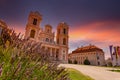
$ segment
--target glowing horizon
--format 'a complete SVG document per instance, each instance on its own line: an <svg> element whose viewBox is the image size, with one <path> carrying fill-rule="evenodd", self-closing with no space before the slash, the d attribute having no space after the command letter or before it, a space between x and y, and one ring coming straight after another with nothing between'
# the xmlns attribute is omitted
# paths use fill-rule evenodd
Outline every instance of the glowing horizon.
<svg viewBox="0 0 120 80"><path fill-rule="evenodd" d="M120 43L120 37L117 36L119 36L119 32L116 31L120 28L111 28L107 29L108 25L109 27L112 26L120 26L119 22L111 21L107 21L105 22L96 22L84 25L79 26L79 27L74 28L70 27L69 36L69 46L70 44L69 48L70 46L69 52L71 52L71 51L76 49L77 47L84 46L91 44L98 46L98 47L103 49L106 54L106 58L110 57L109 52L109 45L113 44L114 45L119 45ZM24 34L25 30L25 28L21 29L23 28L17 28L15 29L18 34L20 32ZM104 30L100 29L103 27L104 27Z"/></svg>
<svg viewBox="0 0 120 80"><path fill-rule="evenodd" d="M78 47L78 46L85 45L93 44L103 49L106 55L106 56L110 56L109 50L108 46L112 44L115 45L120 45L120 36L119 38L120 30L120 4L119 6L120 0L92 0L88 1L84 0L74 0L76 1L70 0L62 0L64 1L58 0L40 0L35 1L25 0L26 1L18 0L20 1L12 0L0 0L0 8L1 12L0 15L0 19L1 19L7 23L10 28L14 28L18 34L20 32L24 34L26 25L27 23L28 16L31 10L32 11L37 11L41 13L43 19L40 25L41 26L43 27L44 25L49 24L52 26L53 26L53 30L55 31L58 24L58 23L62 22L66 22L70 27L69 36L69 48L70 48L69 52L70 52Z"/></svg>

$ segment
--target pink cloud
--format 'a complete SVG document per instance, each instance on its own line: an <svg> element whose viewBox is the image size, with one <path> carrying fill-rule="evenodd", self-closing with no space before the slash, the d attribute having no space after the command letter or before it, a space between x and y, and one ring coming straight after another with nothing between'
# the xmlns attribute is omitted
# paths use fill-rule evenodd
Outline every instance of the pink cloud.
<svg viewBox="0 0 120 80"><path fill-rule="evenodd" d="M70 30L70 39L72 40L87 39L103 40L110 39L111 40L115 40L119 41L120 39L119 35L120 33L120 29L119 25L120 27L120 22L110 22L112 21L108 22L107 21L105 22L97 22L81 26L78 27Z"/></svg>
<svg viewBox="0 0 120 80"><path fill-rule="evenodd" d="M115 22L117 21L106 21L104 22L96 22L89 24L80 26L76 28L72 29L70 29L70 51L74 50L75 49L79 46L83 45L83 46L91 44L93 44L103 49L106 54L105 53L106 57L106 58L110 57L109 52L109 45L113 44L114 45L119 45L120 43L120 23L119 21Z"/></svg>

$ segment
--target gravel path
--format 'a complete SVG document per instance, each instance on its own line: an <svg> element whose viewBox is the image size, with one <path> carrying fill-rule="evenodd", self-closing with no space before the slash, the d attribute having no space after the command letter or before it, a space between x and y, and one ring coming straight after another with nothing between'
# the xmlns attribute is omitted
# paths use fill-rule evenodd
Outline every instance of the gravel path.
<svg viewBox="0 0 120 80"><path fill-rule="evenodd" d="M81 72L86 75L87 75L96 80L120 80L120 73L118 72L113 72L108 70L112 70L113 68L102 67L92 66L81 65L67 64L61 64L59 65L67 68L73 68Z"/></svg>

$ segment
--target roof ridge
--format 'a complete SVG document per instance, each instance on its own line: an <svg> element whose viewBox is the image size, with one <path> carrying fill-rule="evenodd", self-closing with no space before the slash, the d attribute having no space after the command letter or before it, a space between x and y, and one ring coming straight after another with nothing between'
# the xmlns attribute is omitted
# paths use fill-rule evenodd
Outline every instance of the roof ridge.
<svg viewBox="0 0 120 80"><path fill-rule="evenodd" d="M72 53L75 53L78 52L76 53L80 52L78 53L82 52L86 52L95 51L99 50L97 51L103 51L103 50L94 45L88 45L90 46L86 46L75 49L77 50L72 51Z"/></svg>

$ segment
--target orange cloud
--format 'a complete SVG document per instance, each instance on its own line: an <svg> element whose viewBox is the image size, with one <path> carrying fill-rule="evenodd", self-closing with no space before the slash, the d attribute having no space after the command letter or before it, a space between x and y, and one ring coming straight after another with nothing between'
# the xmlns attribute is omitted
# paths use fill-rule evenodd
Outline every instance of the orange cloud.
<svg viewBox="0 0 120 80"><path fill-rule="evenodd" d="M110 57L109 50L109 45L113 44L114 45L119 45L120 43L120 22L118 21L119 22L111 21L108 21L104 22L97 22L85 25L80 26L73 29L70 29L70 51L71 51L78 47L79 46L84 45L82 46L86 45L93 44L103 49L106 54L105 53L106 57L106 58Z"/></svg>
<svg viewBox="0 0 120 80"><path fill-rule="evenodd" d="M15 30L16 33L20 33L24 34L25 33L25 29L24 25L18 24L9 24L9 27ZM19 26L18 27L18 25L19 25Z"/></svg>
<svg viewBox="0 0 120 80"><path fill-rule="evenodd" d="M15 29L16 33L20 33L24 34L25 33L25 29L19 28L20 27L16 28Z"/></svg>
<svg viewBox="0 0 120 80"><path fill-rule="evenodd" d="M97 22L93 23L77 27L78 28L72 29L70 31L70 40L76 40L83 39L87 39L102 40L108 40L106 39L110 40L113 40L120 41L120 36L119 38L120 31L119 33L120 27L119 29L120 23L119 21L119 23L117 22Z"/></svg>

